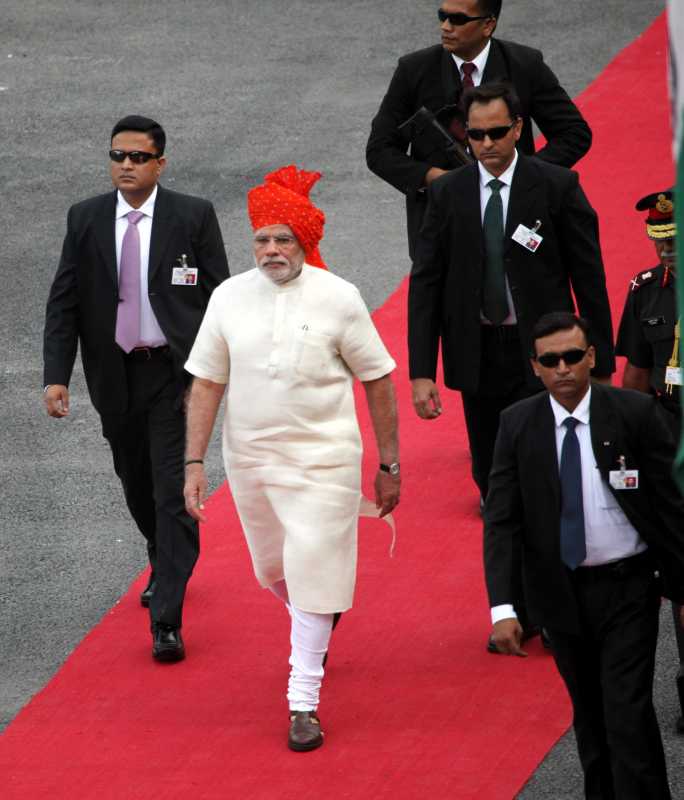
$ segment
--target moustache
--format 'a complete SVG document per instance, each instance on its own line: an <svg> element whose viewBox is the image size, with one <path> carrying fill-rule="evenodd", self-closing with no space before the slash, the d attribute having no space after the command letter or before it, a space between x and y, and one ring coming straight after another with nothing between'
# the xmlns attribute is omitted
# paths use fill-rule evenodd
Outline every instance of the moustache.
<svg viewBox="0 0 684 800"><path fill-rule="evenodd" d="M264 267L273 266L289 266L289 262L285 259L279 259L267 258L260 261L260 266Z"/></svg>

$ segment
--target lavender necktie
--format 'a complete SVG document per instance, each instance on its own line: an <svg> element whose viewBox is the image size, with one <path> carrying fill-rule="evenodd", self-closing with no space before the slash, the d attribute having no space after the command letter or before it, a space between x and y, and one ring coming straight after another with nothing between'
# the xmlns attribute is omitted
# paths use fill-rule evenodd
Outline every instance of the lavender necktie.
<svg viewBox="0 0 684 800"><path fill-rule="evenodd" d="M119 301L116 324L115 341L127 354L138 344L140 338L141 314L140 301L140 236L136 225L144 215L141 211L131 211L126 215L129 223L123 238L121 251L119 275Z"/></svg>

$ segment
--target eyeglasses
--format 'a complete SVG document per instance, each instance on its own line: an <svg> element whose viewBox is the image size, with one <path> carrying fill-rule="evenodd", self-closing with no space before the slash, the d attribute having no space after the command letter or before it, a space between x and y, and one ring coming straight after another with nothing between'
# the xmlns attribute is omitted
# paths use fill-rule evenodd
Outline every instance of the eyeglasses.
<svg viewBox="0 0 684 800"><path fill-rule="evenodd" d="M145 164L151 159L157 159L161 157L160 154L156 154L143 151L127 151L115 149L109 151L109 156L112 161L119 163L123 163L127 157L128 157L133 164Z"/></svg>
<svg viewBox="0 0 684 800"><path fill-rule="evenodd" d="M517 119L507 126L499 126L487 129L471 128L466 128L466 133L469 138L475 141L483 141L486 135L492 140L499 140L505 137L513 127L517 124Z"/></svg>
<svg viewBox="0 0 684 800"><path fill-rule="evenodd" d="M451 25L456 26L462 26L470 22L475 21L490 19L491 15L472 17L460 12L454 13L450 13L440 8L438 11L438 18L442 23L448 20Z"/></svg>
<svg viewBox="0 0 684 800"><path fill-rule="evenodd" d="M562 359L567 366L578 364L584 358L589 349L583 349L575 348L559 353L549 352L536 356L536 360L543 366L547 368L552 368L557 367Z"/></svg>
<svg viewBox="0 0 684 800"><path fill-rule="evenodd" d="M254 242L256 246L261 247L267 246L272 240L276 246L283 247L288 247L293 245L297 241L296 238L288 235L272 236L262 236L254 237Z"/></svg>

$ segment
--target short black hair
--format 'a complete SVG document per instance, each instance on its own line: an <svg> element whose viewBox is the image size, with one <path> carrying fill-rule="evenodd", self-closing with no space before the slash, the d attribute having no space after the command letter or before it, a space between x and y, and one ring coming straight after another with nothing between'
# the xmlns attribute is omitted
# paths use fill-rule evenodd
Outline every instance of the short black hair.
<svg viewBox="0 0 684 800"><path fill-rule="evenodd" d="M149 118L137 115L129 115L119 120L113 127L110 138L110 142L119 133L123 131L133 131L145 133L150 136L154 142L157 151L156 155L160 156L164 154L166 139L166 135L164 130L160 124Z"/></svg>
<svg viewBox="0 0 684 800"><path fill-rule="evenodd" d="M501 12L502 0L478 0L478 6L482 14L494 17L498 19Z"/></svg>
<svg viewBox="0 0 684 800"><path fill-rule="evenodd" d="M592 344L591 331L589 322L584 318L568 311L556 311L545 314L541 317L534 326L532 331L533 343L531 356L536 359L536 342L537 340L561 331L578 328L583 332L588 346Z"/></svg>
<svg viewBox="0 0 684 800"><path fill-rule="evenodd" d="M473 103L477 103L488 104L493 101L499 99L504 101L508 109L512 121L522 117L522 106L519 98L512 84L507 82L502 81L483 84L477 87L468 88L463 94L462 101L463 115L466 120L470 109Z"/></svg>

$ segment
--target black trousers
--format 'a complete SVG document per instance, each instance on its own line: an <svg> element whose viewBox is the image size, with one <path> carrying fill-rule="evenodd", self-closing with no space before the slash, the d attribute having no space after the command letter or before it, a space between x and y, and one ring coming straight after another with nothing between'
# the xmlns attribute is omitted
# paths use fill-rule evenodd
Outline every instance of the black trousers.
<svg viewBox="0 0 684 800"><path fill-rule="evenodd" d="M681 409L678 402L678 398L671 399L668 395L660 397L661 403L664 413L664 417L667 421L673 435L675 442L679 443L681 434L682 416ZM672 605L673 616L680 666L684 670L684 632L680 620L680 612L681 606L674 603ZM684 713L684 695L680 690L680 703L683 715Z"/></svg>
<svg viewBox="0 0 684 800"><path fill-rule="evenodd" d="M151 351L134 352L126 358L129 407L124 415L102 415L103 433L111 446L115 470L121 481L130 513L147 542L147 550L157 586L150 603L151 622L181 627L182 609L186 587L199 554L199 525L186 513L183 495L184 475L185 418L182 402L182 388L174 375L168 349L159 348Z"/></svg>
<svg viewBox="0 0 684 800"><path fill-rule="evenodd" d="M505 326L498 327L482 325L481 330L481 374L478 392L461 394L472 462L471 467L473 478L479 489L482 498L486 499L489 475L491 468L500 415L503 410L514 403L535 394L538 390L529 386L526 380L517 326ZM521 624L525 629L530 625L524 600L521 552L519 548L514 555L514 606Z"/></svg>
<svg viewBox="0 0 684 800"><path fill-rule="evenodd" d="M589 800L670 800L663 747L652 700L652 692L658 629L661 587L647 553L611 565L576 569L571 578L581 619L582 632L579 636L553 630L548 631L554 657L572 700L574 715L574 726L580 759L585 777L585 797Z"/></svg>
<svg viewBox="0 0 684 800"><path fill-rule="evenodd" d="M475 393L462 393L464 412L472 460L472 476L483 498L486 498L489 474L492 465L494 449L501 412L513 403L531 396L543 388L533 388L527 383L517 326L493 326L481 325L481 355L480 378L478 389Z"/></svg>

